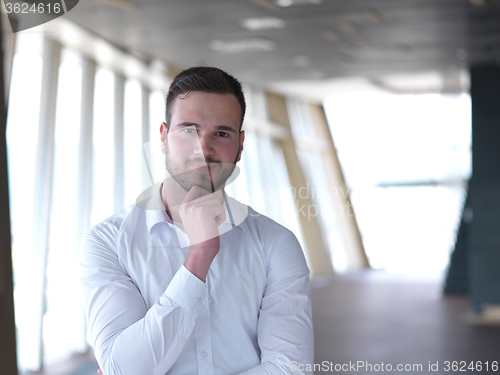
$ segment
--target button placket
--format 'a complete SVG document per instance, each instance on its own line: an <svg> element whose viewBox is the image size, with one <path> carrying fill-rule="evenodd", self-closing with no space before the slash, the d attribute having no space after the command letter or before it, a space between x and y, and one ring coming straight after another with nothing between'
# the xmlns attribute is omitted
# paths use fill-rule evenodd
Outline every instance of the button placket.
<svg viewBox="0 0 500 375"><path fill-rule="evenodd" d="M208 293L206 298L197 298L197 303L200 304L200 309L194 330L198 363L198 375L214 375L213 368L213 361L211 343L211 338L210 315L209 308L204 308L206 303L208 305ZM208 277L207 279L207 288L208 286Z"/></svg>

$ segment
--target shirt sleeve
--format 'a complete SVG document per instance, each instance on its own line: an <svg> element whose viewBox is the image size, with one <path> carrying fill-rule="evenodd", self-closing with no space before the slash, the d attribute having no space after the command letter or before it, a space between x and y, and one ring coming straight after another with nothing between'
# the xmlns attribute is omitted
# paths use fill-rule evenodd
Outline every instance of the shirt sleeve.
<svg viewBox="0 0 500 375"><path fill-rule="evenodd" d="M309 281L309 270L299 243L290 231L286 235L275 241L268 268L267 284L262 301L258 324L258 343L261 350L261 364L240 374L243 375L270 375L293 374L305 374L312 375L312 371L308 371L313 363L314 359L314 344Z"/></svg>
<svg viewBox="0 0 500 375"><path fill-rule="evenodd" d="M99 231L91 230L83 237L80 254L80 265L84 304L87 316L90 335L99 366L106 375L131 374L131 375L144 374L164 375L172 366L180 355L193 331L200 307L207 294L207 286L183 266L176 273L164 293L156 300L154 305L148 310L140 292L120 264L113 239L116 239L117 229L108 227Z"/></svg>

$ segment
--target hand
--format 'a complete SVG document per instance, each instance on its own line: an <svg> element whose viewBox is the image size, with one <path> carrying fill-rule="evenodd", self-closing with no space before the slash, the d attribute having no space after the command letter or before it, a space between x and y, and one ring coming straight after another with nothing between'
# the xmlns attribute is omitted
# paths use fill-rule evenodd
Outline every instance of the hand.
<svg viewBox="0 0 500 375"><path fill-rule="evenodd" d="M104 375L102 371L99 369L98 368L97 374L100 375Z"/></svg>
<svg viewBox="0 0 500 375"><path fill-rule="evenodd" d="M218 230L219 225L225 221L225 210L222 204L223 200L222 190L212 193L198 186L193 186L184 199L179 208L179 212L185 232L188 236L191 245L205 243L209 241L214 244L213 249L217 252L219 247ZM207 248L206 243L203 247Z"/></svg>
<svg viewBox="0 0 500 375"><path fill-rule="evenodd" d="M179 209L179 213L185 230L190 242L190 248L186 260L184 264L187 269L204 282L206 279L206 275L210 266L220 247L220 242L218 228L226 219L224 206L222 205L223 197L221 189L213 194L198 186L193 186L193 188L189 191Z"/></svg>

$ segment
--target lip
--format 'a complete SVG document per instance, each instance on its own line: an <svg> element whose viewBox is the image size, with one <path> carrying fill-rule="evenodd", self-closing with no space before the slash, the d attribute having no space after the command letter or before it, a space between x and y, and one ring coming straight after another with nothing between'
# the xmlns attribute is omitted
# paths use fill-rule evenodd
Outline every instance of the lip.
<svg viewBox="0 0 500 375"><path fill-rule="evenodd" d="M191 168L196 170L200 172L209 173L211 169L211 167L204 163L205 164L189 164Z"/></svg>

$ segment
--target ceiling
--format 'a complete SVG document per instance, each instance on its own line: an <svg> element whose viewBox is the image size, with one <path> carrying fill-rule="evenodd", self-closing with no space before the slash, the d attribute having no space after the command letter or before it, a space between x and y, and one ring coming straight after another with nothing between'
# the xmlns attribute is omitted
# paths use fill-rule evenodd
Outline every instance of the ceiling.
<svg viewBox="0 0 500 375"><path fill-rule="evenodd" d="M383 86L385 76L432 72L453 78L447 81L453 86L458 72L471 64L500 61L500 0L129 0L83 0L64 17L146 61L160 59L180 69L195 65L212 65L228 70L243 81L264 86L297 80L303 80L320 82L336 78L361 76ZM267 17L268 29L253 30L243 27L244 19ZM275 2L284 3L301 3L288 6L277 6Z"/></svg>

